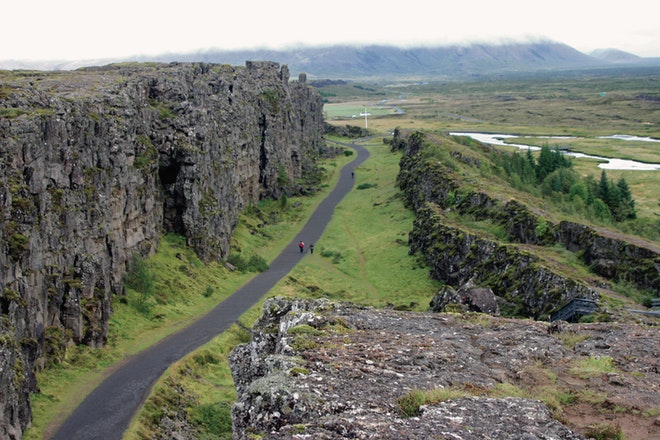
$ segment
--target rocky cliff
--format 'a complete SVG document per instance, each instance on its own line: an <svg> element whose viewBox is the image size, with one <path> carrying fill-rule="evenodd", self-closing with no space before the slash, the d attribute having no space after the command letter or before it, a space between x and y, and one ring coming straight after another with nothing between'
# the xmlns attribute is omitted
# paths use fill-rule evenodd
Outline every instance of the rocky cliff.
<svg viewBox="0 0 660 440"><path fill-rule="evenodd" d="M616 432L628 439L656 438L660 433L657 416L660 409L658 327L604 323L554 326L544 322L499 318L481 314L424 313L374 309L323 300L288 300L273 297L265 302L262 315L252 330L252 342L236 347L229 358L238 394L232 413L235 440L256 438L267 439L429 439L433 438L488 439L548 439L617 438L603 434Z"/></svg>
<svg viewBox="0 0 660 440"><path fill-rule="evenodd" d="M133 254L151 255L164 231L182 233L204 261L227 257L230 239L241 210L261 199L309 191L301 177L315 175L315 160L325 152L321 97L305 83L305 75L290 83L288 67L268 62L248 62L245 67L198 64L118 65L67 72L0 72L0 304L1 308L0 381L0 438L16 439L30 422L29 393L36 389L33 370L58 357L67 344L80 343L98 346L106 342L112 295L123 293L122 277Z"/></svg>
<svg viewBox="0 0 660 440"><path fill-rule="evenodd" d="M507 314L542 317L574 297L596 298L609 281L627 280L641 289L660 292L660 250L656 244L615 235L607 231L568 221L553 223L528 206L514 199L505 200L499 195L491 195L487 188L477 188L469 174L480 175L482 168L489 168L487 154L497 154L485 146L475 147L477 151L453 143L447 138L430 140L422 132L404 133L397 131L392 146L403 151L398 182L407 203L416 213L414 227L409 237L410 250L421 254L429 263L433 277L459 288L468 283L491 288L501 302L500 309ZM571 268L557 263L549 249L553 246L562 247L576 255L598 277L575 277ZM475 221L488 223L492 230L502 231L503 238L464 225ZM437 160L429 150L441 151L446 160ZM468 221L457 220L456 215Z"/></svg>

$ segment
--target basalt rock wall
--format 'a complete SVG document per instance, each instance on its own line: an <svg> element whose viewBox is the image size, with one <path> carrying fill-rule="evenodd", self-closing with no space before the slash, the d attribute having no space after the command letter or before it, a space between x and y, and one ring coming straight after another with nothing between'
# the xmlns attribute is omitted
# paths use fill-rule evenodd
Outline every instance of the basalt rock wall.
<svg viewBox="0 0 660 440"><path fill-rule="evenodd" d="M30 421L29 393L35 390L34 369L56 360L64 346L76 342L98 347L106 342L112 295L123 294L123 275L132 256L153 254L162 233L172 231L184 235L204 261L225 258L240 210L261 199L308 191L298 178L315 173L315 160L325 152L321 97L300 78L290 83L288 68L269 62L248 62L245 67L198 64L163 64L111 66L66 72L0 72L0 304L1 308L0 381L0 438L17 439Z"/></svg>

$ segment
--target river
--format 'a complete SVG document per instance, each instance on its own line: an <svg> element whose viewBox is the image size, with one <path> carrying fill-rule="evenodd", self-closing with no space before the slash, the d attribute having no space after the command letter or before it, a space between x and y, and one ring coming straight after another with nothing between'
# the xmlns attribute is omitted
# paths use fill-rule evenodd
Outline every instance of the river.
<svg viewBox="0 0 660 440"><path fill-rule="evenodd" d="M619 170L654 171L660 169L660 164L650 163L645 163L632 160L602 157L567 151L563 152L571 157L593 159L602 162L597 166L602 169ZM494 145L515 147L523 149L540 150L540 147L511 143L507 143L502 139L517 138L522 136L504 134L455 132L451 132L450 135L467 136L484 143ZM602 136L599 138L610 139L610 138L630 141L660 142L660 140L627 135L613 135L611 136ZM561 136L538 136L539 138L556 139L575 139L575 137Z"/></svg>

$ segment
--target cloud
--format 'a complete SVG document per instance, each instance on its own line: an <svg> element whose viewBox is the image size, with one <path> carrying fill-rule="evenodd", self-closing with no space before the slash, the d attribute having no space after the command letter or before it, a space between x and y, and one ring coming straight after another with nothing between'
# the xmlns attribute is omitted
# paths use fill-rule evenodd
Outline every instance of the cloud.
<svg viewBox="0 0 660 440"><path fill-rule="evenodd" d="M416 45L457 43L469 41L495 41L546 38L565 43L584 51L602 47L614 47L640 54L660 56L660 28L647 0L627 0L625 4L588 0L556 0L552 2L535 2L514 0L430 3L426 0L409 0L393 3L371 0L334 0L328 4L300 0L219 2L215 0L188 0L184 2L167 0L120 0L92 2L79 0L22 0L3 5L3 33L12 43L0 46L0 59L71 59L113 57L218 48L226 49L263 47L276 48L295 45L323 45L341 43Z"/></svg>

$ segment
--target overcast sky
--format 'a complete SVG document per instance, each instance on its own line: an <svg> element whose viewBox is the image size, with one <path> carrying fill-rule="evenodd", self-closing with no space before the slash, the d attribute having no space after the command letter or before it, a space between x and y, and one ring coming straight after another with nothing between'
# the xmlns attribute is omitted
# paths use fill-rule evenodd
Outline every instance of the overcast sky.
<svg viewBox="0 0 660 440"><path fill-rule="evenodd" d="M278 0L9 0L2 4L2 35L0 46L0 60L65 60L98 59L215 48L220 49L307 46L340 43L414 45L446 44L470 41L487 42L544 38L567 44L583 52L599 48L616 48L642 56L660 56L660 16L656 0L623 0L614 2L605 0L397 0L332 0L324 1Z"/></svg>

